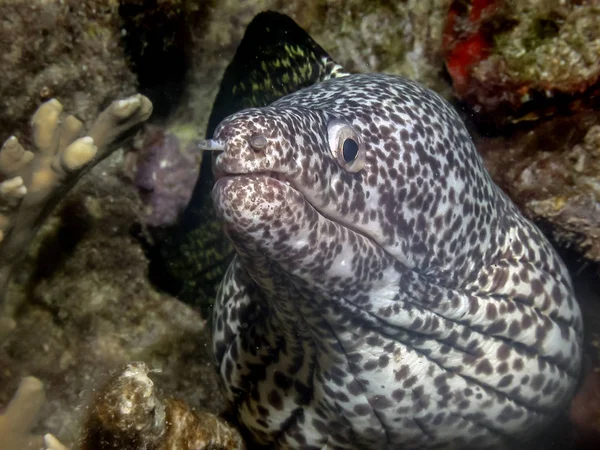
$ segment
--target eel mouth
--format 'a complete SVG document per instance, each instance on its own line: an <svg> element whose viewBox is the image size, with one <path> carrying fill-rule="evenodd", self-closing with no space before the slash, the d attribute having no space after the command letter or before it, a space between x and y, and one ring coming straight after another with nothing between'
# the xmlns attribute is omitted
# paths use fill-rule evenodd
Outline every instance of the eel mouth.
<svg viewBox="0 0 600 450"><path fill-rule="evenodd" d="M310 204L304 194L282 173L273 171L235 172L216 171L214 184L212 190L213 201L222 203L218 206L228 209L233 208L239 212L243 209L255 212L259 210L265 211L271 208L281 208L285 205L298 205L303 203ZM265 220L268 216L262 216Z"/></svg>
<svg viewBox="0 0 600 450"><path fill-rule="evenodd" d="M297 205L304 204L308 206L324 220L335 223L353 233L366 239L374 245L379 246L374 238L351 222L341 221L322 207L318 207L312 199L301 189L296 186L293 180L284 173L273 171L239 172L228 172L214 167L215 183L213 187L213 198L217 197L231 187L239 194L244 191L252 185L260 184L266 188L260 195L265 194L264 200L267 204L273 200L272 193L277 192L284 195L287 205L293 204ZM241 204L231 199L231 190L228 195L224 195L235 203L234 207L241 208ZM243 205L249 205L258 199L253 197L253 202L246 203Z"/></svg>
<svg viewBox="0 0 600 450"><path fill-rule="evenodd" d="M335 223L347 229L348 231L368 240L374 245L380 246L375 239L355 224L348 221L342 221L324 207L318 205L319 202L312 199L310 194L300 187L294 181L294 177L284 173L276 171L261 170L255 171L236 171L229 167L225 167L218 158L213 158L212 166L215 182L213 189L213 199L216 198L225 191L228 186L237 185L234 190L240 191L258 181L271 191L274 189L284 195L290 203L309 205L315 212L325 220ZM235 206L240 207L239 203Z"/></svg>
<svg viewBox="0 0 600 450"><path fill-rule="evenodd" d="M255 182L259 180L263 180L267 186L284 186L292 189L304 197L300 190L294 185L286 175L280 172L272 171L237 172L232 172L220 169L215 165L213 163L213 171L215 182L213 190L220 188L227 183L235 180L240 182L246 179L250 182Z"/></svg>
<svg viewBox="0 0 600 450"><path fill-rule="evenodd" d="M219 170L214 170L215 183L219 182L219 180L227 178L241 177L256 178L271 178L279 181L287 185L295 188L289 180L285 175L278 172L270 171L246 172L234 173L236 172L227 172Z"/></svg>

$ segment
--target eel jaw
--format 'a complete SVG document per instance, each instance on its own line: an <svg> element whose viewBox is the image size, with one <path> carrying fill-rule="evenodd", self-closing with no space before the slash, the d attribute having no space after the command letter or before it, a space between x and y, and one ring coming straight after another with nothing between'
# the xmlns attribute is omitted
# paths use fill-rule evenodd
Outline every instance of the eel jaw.
<svg viewBox="0 0 600 450"><path fill-rule="evenodd" d="M277 172L273 171L269 171L245 172L238 173L232 172L227 172L215 167L214 171L215 183L224 178L235 177L259 177L270 178L278 181L297 190L295 187L284 174Z"/></svg>
<svg viewBox="0 0 600 450"><path fill-rule="evenodd" d="M212 163L213 172L215 177L215 182L224 177L231 176L242 176L247 175L266 176L280 181L296 189L284 174L276 171L254 171L245 172L229 171L220 166L222 166L218 161L220 156L226 149L226 141L219 139L209 139L198 141L197 148L204 151L218 152L218 154L213 158ZM251 146L257 150L261 150L265 144L261 141L266 139L262 136L256 136L250 141Z"/></svg>

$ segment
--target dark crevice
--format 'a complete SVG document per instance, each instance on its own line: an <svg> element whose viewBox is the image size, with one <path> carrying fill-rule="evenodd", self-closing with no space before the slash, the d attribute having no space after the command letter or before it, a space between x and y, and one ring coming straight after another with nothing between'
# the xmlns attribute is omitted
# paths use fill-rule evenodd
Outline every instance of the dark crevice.
<svg viewBox="0 0 600 450"><path fill-rule="evenodd" d="M413 418L413 421L423 434L433 441L435 437L430 433L422 422L422 421L417 418ZM463 418L461 417L461 419L465 419Z"/></svg>
<svg viewBox="0 0 600 450"><path fill-rule="evenodd" d="M210 19L209 11L212 1L199 2L192 11L187 2L167 2L156 0L146 0L132 1L120 1L119 12L122 22L122 43L132 67L138 78L140 92L150 98L153 103L153 120L165 119L178 105L184 93L186 76L192 64L192 30L202 30L202 26Z"/></svg>

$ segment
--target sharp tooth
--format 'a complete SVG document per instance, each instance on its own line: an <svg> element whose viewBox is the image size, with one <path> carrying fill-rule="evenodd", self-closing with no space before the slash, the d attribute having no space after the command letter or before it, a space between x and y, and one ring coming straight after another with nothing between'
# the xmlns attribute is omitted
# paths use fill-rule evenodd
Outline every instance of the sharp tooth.
<svg viewBox="0 0 600 450"><path fill-rule="evenodd" d="M217 139L210 139L206 140L202 140L197 142L197 147L202 150L209 151L224 151L225 149L225 142Z"/></svg>

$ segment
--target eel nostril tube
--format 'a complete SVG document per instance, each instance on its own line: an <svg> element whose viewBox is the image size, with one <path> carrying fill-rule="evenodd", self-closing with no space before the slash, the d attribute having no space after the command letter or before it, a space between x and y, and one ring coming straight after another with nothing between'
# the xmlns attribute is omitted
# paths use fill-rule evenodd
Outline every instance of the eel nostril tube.
<svg viewBox="0 0 600 450"><path fill-rule="evenodd" d="M254 135L249 139L249 143L252 148L256 151L259 151L263 149L267 144L267 139L262 135Z"/></svg>
<svg viewBox="0 0 600 450"><path fill-rule="evenodd" d="M207 139L209 140L204 140L198 141L197 145L198 149L209 151L224 151L225 149L225 142L217 139Z"/></svg>

